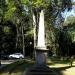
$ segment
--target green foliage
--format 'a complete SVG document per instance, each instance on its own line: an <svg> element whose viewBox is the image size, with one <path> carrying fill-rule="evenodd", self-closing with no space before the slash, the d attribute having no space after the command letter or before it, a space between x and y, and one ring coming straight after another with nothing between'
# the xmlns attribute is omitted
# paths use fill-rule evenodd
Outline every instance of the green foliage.
<svg viewBox="0 0 75 75"><path fill-rule="evenodd" d="M8 20L11 18L16 9L15 7L14 7L10 9L5 13L5 17L4 18Z"/></svg>
<svg viewBox="0 0 75 75"><path fill-rule="evenodd" d="M2 16L3 22L10 20L14 23L16 28L17 34L16 36L12 31L11 33L10 28L5 26L3 30L4 30L4 34L4 35L1 36L5 38L6 39L3 40L9 40L7 39L6 38L9 37L7 38L12 39L14 36L14 39L18 38L16 39L18 39L17 41L15 39L15 42L13 45L12 41L11 43L9 42L11 45L8 44L8 45L6 43L5 41L2 43L4 43L3 45L3 49L9 49L7 48L8 47L11 46L15 45L15 43L19 44L17 47L21 47L19 48L22 49L22 44L23 46L22 42L23 38L22 40L22 31L23 31L23 36L24 34L26 38L24 40L26 44L30 45L28 43L30 42L28 41L33 41L33 31L34 33L32 23L33 23L32 18L32 10L33 12L32 8L33 9L37 10L37 8L39 9L43 9L47 10L43 12L45 12L45 17L46 27L47 25L46 30L47 30L46 33L47 41L47 45L53 48L54 50L56 42L56 41L58 37L56 37L56 33L58 33L58 31L52 26L55 21L55 19L58 15L59 13L60 15L61 11L66 10L64 9L69 8L70 10L71 4L71 0L65 0L67 1L63 0L0 0L0 15ZM37 12L36 10L36 19L39 14L38 10ZM5 33L9 33L10 31L11 35L7 34L5 34ZM22 30L22 26L23 26L23 30ZM6 46L5 48L6 44L8 46L7 47ZM11 49L10 47L9 50Z"/></svg>
<svg viewBox="0 0 75 75"><path fill-rule="evenodd" d="M67 28L69 29L67 30L69 34L71 37L72 42L75 42L75 27L69 27L71 28Z"/></svg>
<svg viewBox="0 0 75 75"><path fill-rule="evenodd" d="M9 33L10 32L10 28L8 26L4 26L4 31L3 29L4 33Z"/></svg>
<svg viewBox="0 0 75 75"><path fill-rule="evenodd" d="M10 19L14 12L15 12L16 8L14 2L15 1L9 0L8 0L7 5L8 5L7 10L5 13L4 19L5 18L6 19Z"/></svg>
<svg viewBox="0 0 75 75"><path fill-rule="evenodd" d="M67 17L66 21L64 23L64 27L67 27L67 30L71 37L73 43L75 40L75 17L74 16L70 16L68 17Z"/></svg>
<svg viewBox="0 0 75 75"><path fill-rule="evenodd" d="M21 0L21 3L27 5L31 2L28 0Z"/></svg>
<svg viewBox="0 0 75 75"><path fill-rule="evenodd" d="M3 18L4 14L4 13L7 9L7 5L5 1L6 0L0 0L0 17Z"/></svg>
<svg viewBox="0 0 75 75"><path fill-rule="evenodd" d="M27 31L25 35L28 37L33 37L33 34L34 32L32 28L31 30Z"/></svg>
<svg viewBox="0 0 75 75"><path fill-rule="evenodd" d="M64 21L64 26L68 26L69 27L73 26L75 23L75 17L74 16L70 16L68 17L67 18L65 22Z"/></svg>
<svg viewBox="0 0 75 75"><path fill-rule="evenodd" d="M16 29L14 28L16 28L12 22L4 22L0 24L1 28L2 27L0 31L0 40L1 38L0 44L0 48L2 53L7 53L7 54L11 53L15 51L16 39Z"/></svg>
<svg viewBox="0 0 75 75"><path fill-rule="evenodd" d="M35 8L43 8L47 6L47 4L45 0L33 0L32 2L32 6Z"/></svg>

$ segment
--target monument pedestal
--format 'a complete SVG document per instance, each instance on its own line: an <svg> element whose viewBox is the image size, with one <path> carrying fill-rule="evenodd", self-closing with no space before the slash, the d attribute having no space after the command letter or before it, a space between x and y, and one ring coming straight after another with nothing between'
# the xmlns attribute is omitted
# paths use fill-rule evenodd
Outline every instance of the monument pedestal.
<svg viewBox="0 0 75 75"><path fill-rule="evenodd" d="M52 70L46 65L47 57L47 51L49 50L45 49L43 50L38 48L36 50L36 64L35 64L27 69L26 72L26 74L24 75L55 75L57 74L52 71L54 70Z"/></svg>
<svg viewBox="0 0 75 75"><path fill-rule="evenodd" d="M46 65L47 61L47 56L48 50L44 48L45 49L37 48L36 47L36 52L35 56L36 60L36 64L42 65Z"/></svg>

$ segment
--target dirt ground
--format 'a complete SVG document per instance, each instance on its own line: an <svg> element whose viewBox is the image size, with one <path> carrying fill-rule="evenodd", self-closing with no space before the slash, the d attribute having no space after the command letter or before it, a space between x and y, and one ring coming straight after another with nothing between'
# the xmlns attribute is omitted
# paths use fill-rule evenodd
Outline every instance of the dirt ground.
<svg viewBox="0 0 75 75"><path fill-rule="evenodd" d="M63 71L62 70L63 75L75 75L75 67L72 67L67 69Z"/></svg>
<svg viewBox="0 0 75 75"><path fill-rule="evenodd" d="M72 67L71 68L70 64L64 65L66 64L57 64L50 66L49 67L53 69L57 72L58 72L59 75L75 75L75 64L74 62Z"/></svg>

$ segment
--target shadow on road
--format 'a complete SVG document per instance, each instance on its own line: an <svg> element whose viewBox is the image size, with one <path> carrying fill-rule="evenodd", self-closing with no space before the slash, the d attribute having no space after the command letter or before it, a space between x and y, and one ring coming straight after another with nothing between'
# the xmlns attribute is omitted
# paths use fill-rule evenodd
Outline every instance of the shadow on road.
<svg viewBox="0 0 75 75"><path fill-rule="evenodd" d="M23 75L64 75L62 71L66 71L66 69L72 68L69 66L57 68L51 68L47 66L31 66L33 67L29 67L26 71L26 74ZM73 67L74 67L74 66L73 65Z"/></svg>
<svg viewBox="0 0 75 75"><path fill-rule="evenodd" d="M61 72L63 71L67 71L65 70L71 68L70 66L66 66L66 67L54 68L50 68L57 73L59 75L65 75Z"/></svg>

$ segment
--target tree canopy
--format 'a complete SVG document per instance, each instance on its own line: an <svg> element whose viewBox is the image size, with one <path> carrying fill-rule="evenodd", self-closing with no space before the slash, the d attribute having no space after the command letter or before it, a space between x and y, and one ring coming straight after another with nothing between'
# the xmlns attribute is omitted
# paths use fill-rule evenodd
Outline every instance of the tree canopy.
<svg viewBox="0 0 75 75"><path fill-rule="evenodd" d="M56 22L57 22L57 26L58 24L61 25L63 21L61 20L63 20L61 12L62 12L66 9L71 10L72 8L72 4L74 3L70 2L73 0L2 0L4 1L0 0L0 26L2 34L1 33L0 34L2 35L2 39L3 37L6 38L3 36L7 36L9 32L12 33L12 36L14 34L16 42L15 40L16 43L15 44L16 47L20 47L20 49L26 49L22 47L27 47L29 46L29 42L33 42L33 31L34 33L33 28L34 28L33 25L33 17L32 19L33 14L33 12L36 17L37 22L39 21L39 15L41 10L44 9L45 20L46 36L46 40L47 46L49 46L53 48L54 51L54 47L55 49L57 45L58 47L58 42L57 38L58 40L60 36L59 37L60 30L54 27L54 25L56 25L55 21ZM66 23L63 23L67 25L67 24L71 24L70 25L74 23L74 18L72 17L70 17ZM13 33L12 31L11 30L13 27L14 26L11 26L12 28L10 28L9 24L6 22L11 21L16 28L14 29L16 29L15 32ZM38 28L38 24L37 23L37 28ZM59 20L57 21L57 19L61 19ZM5 35L3 35L4 32ZM14 33L17 33L15 35ZM66 39L68 38L66 37L65 37ZM65 33L64 35L66 35ZM27 45L26 43L27 41ZM32 40L29 40L30 39Z"/></svg>

